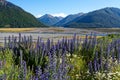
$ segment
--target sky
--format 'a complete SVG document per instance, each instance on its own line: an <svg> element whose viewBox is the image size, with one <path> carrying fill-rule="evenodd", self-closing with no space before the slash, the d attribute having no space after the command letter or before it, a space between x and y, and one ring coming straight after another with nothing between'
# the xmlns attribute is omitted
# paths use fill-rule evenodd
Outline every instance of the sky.
<svg viewBox="0 0 120 80"><path fill-rule="evenodd" d="M85 13L95 10L107 7L115 7L120 8L120 0L8 0L8 1L13 3L19 6L25 10L26 11L32 14L36 17L39 17L45 14L50 14L54 16L60 16L64 17L70 14L76 14L81 12Z"/></svg>

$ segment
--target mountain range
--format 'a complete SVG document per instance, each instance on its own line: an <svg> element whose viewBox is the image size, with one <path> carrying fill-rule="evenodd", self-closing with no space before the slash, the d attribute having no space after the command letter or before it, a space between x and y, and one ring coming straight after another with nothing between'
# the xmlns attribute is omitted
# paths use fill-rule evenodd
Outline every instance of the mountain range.
<svg viewBox="0 0 120 80"><path fill-rule="evenodd" d="M72 28L107 28L116 27L120 27L120 9L118 8L111 7L107 7L105 8L104 8L90 12L86 13L81 13L69 15L58 22L56 24L54 23L52 24L51 22L52 26L60 27L59 26L63 27ZM46 18L46 22L48 21Z"/></svg>
<svg viewBox="0 0 120 80"><path fill-rule="evenodd" d="M108 8L105 8L98 10L93 11L85 14L79 17L78 17L75 19L71 21L64 25L64 27L71 27L74 28L72 27L77 28L110 28L115 27L113 28L118 27L120 28L120 9L111 7L106 7Z"/></svg>
<svg viewBox="0 0 120 80"><path fill-rule="evenodd" d="M64 18L62 17L55 17L49 14L46 14L41 17L37 19L39 20L39 21L49 26L52 26Z"/></svg>
<svg viewBox="0 0 120 80"><path fill-rule="evenodd" d="M67 23L73 20L78 17L82 16L84 13L80 13L76 14L73 14L69 15L57 23L52 26L63 26Z"/></svg>
<svg viewBox="0 0 120 80"><path fill-rule="evenodd" d="M18 28L25 27L23 28L30 27L44 27L53 26L58 27L75 28L118 28L116 27L120 28L120 10L119 8L109 7L104 8L97 10L86 13L81 13L68 15L68 16L64 18L62 17L55 17L49 14L47 14L39 18L36 18L31 14L27 12L21 8L5 0L0 0L0 28L7 27L14 28Z"/></svg>
<svg viewBox="0 0 120 80"><path fill-rule="evenodd" d="M0 28L5 27L18 28L25 27L23 28L30 27L46 27L43 23L39 22L33 15L25 11L21 8L5 0L0 0Z"/></svg>

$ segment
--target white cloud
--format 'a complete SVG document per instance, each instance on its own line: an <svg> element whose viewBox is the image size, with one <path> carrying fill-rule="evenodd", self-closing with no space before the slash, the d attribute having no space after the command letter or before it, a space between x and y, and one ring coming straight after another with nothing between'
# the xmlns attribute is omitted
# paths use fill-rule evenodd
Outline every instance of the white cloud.
<svg viewBox="0 0 120 80"><path fill-rule="evenodd" d="M64 17L68 16L64 13L55 13L53 14L49 14L56 17ZM44 15L39 14L34 17L38 18L40 17Z"/></svg>
<svg viewBox="0 0 120 80"><path fill-rule="evenodd" d="M54 13L56 14L50 14L53 16L60 17L64 17L68 16L64 13Z"/></svg>
<svg viewBox="0 0 120 80"><path fill-rule="evenodd" d="M40 14L35 16L37 18L38 18L42 16L44 16Z"/></svg>

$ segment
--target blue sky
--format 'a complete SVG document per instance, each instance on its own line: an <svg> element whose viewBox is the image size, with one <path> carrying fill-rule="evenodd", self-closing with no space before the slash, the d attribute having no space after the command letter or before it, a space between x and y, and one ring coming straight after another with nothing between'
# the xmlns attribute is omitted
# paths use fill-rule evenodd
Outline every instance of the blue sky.
<svg viewBox="0 0 120 80"><path fill-rule="evenodd" d="M32 13L33 15L38 17L39 16L46 14L52 14L54 16L65 16L71 14L79 13L80 12L84 12L84 13L95 10L106 7L115 7L120 8L120 0L7 0L21 7L28 12Z"/></svg>

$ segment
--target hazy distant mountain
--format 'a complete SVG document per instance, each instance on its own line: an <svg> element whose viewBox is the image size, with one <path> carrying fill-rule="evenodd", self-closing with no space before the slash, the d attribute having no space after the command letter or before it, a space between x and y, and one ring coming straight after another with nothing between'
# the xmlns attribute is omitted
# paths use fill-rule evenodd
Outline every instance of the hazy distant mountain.
<svg viewBox="0 0 120 80"><path fill-rule="evenodd" d="M95 27L103 28L112 27L120 27L120 9L111 7L106 7L108 8L105 8L91 12L87 13L88 14L82 15L82 16L75 19L68 23L63 26L65 27L71 27L80 28L84 28L88 27L86 28Z"/></svg>
<svg viewBox="0 0 120 80"><path fill-rule="evenodd" d="M57 23L53 25L55 26L63 26L67 23L73 20L78 17L82 16L84 13L79 13L77 14L73 14L69 15Z"/></svg>
<svg viewBox="0 0 120 80"><path fill-rule="evenodd" d="M25 11L19 7L11 3L4 0L0 0L0 27L45 27L45 25L44 25L37 20L34 16L29 13Z"/></svg>
<svg viewBox="0 0 120 80"><path fill-rule="evenodd" d="M37 19L39 20L39 21L49 26L51 26L55 24L64 18L62 17L55 17L49 14L46 14L41 17Z"/></svg>

